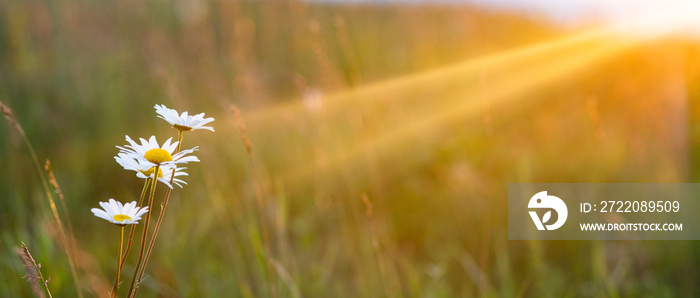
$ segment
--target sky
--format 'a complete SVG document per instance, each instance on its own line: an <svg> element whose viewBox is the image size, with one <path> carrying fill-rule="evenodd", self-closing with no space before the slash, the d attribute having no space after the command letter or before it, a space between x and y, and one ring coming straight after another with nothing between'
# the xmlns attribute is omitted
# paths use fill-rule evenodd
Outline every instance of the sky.
<svg viewBox="0 0 700 298"><path fill-rule="evenodd" d="M462 3L480 6L492 9L504 10L547 18L555 22L566 24L578 24L596 21L614 25L629 26L631 22L635 26L640 26L643 31L675 30L700 36L700 0L311 0L311 1L334 2L379 3Z"/></svg>
<svg viewBox="0 0 700 298"><path fill-rule="evenodd" d="M482 6L512 10L545 15L556 21L571 22L585 21L591 19L598 19L606 21L617 22L639 17L652 16L657 13L680 5L697 11L699 5L691 0L668 0L664 1L656 0L565 0L561 1L553 0L454 0L453 2L459 2L475 4ZM414 0L420 2L435 2L435 0Z"/></svg>

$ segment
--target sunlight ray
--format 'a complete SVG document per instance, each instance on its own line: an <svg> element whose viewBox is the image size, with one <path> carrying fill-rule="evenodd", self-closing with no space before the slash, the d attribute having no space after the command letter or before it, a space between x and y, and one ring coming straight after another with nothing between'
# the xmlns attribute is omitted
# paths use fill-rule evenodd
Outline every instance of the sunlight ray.
<svg viewBox="0 0 700 298"><path fill-rule="evenodd" d="M556 47L550 44L503 56L482 60L476 64L470 63L432 72L401 79L355 92L338 102L338 111L346 110L354 106L380 105L383 98L389 97L405 101L421 89L427 89L434 94L439 94L441 98L424 98L418 107L401 105L406 110L399 120L394 123L388 123L373 136L360 139L345 135L341 145L335 146L321 164L301 163L285 176L292 180L303 179L318 173L320 167L330 169L357 164L369 151L381 158L389 156L398 148L405 148L453 122L476 116L481 112L480 89L472 82L479 78L479 74L493 72L500 74L493 76L491 85L496 86L489 93L491 104L495 109L516 99L521 103L528 92L544 87L608 58L614 57L635 44L631 41L621 40L614 41L597 35L588 35L590 40L577 37L558 42ZM337 113L325 117L328 122L339 117ZM345 101L349 103L339 104Z"/></svg>
<svg viewBox="0 0 700 298"><path fill-rule="evenodd" d="M333 132L331 145L323 145L320 150L325 154L319 161L310 163L305 158L298 158L299 164L290 167L290 172L281 175L293 181L314 175L321 168L329 169L356 164L368 151L381 157L390 155L393 151L430 134L453 122L478 115L481 110L479 81L484 77L488 77L494 90L489 90L490 104L494 109L517 100L519 104L525 101L524 97L527 93L564 79L597 63L621 54L626 50L651 38L630 33L665 20L675 24L687 24L686 18L675 20L677 9L650 19L639 19L584 31L523 47L466 60L451 65L370 84L332 94L323 99L322 113L308 109L301 100L261 108L248 114L250 127L263 127L280 119L294 119L301 122L321 123ZM370 135L360 132L363 128L348 123L351 111L357 114L370 113L376 127ZM654 32L654 37L671 32L668 25L663 32Z"/></svg>
<svg viewBox="0 0 700 298"><path fill-rule="evenodd" d="M540 42L535 44L501 52L469 59L446 66L406 75L337 92L326 96L323 100L323 106L330 110L334 110L347 104L360 105L367 101L380 100L383 94L394 94L398 95L410 93L414 88L425 88L438 87L454 82L448 79L458 78L462 75L470 73L490 72L530 65L537 65L548 60L553 56L568 55L592 44L623 38L620 34L626 32L629 27L612 26L589 30L566 36ZM250 112L249 116L251 122L265 122L279 118L283 115L303 113L306 108L301 98L272 106L264 106Z"/></svg>

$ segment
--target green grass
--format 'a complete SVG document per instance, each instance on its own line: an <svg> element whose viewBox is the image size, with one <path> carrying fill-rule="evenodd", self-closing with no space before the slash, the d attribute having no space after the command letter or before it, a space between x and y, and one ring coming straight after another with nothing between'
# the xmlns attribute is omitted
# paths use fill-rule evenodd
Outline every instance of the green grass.
<svg viewBox="0 0 700 298"><path fill-rule="evenodd" d="M668 39L632 48L535 87L493 100L512 75L537 71L536 63L478 69L445 80L424 78L409 84L394 79L570 34L500 12L482 12L466 7L326 5L289 2L203 1L207 13L190 18L179 16L179 1L10 1L0 3L0 101L10 106L36 149L40 161L49 159L64 195L80 252L77 259L84 296L105 295L115 275L118 230L92 215L89 210L112 197L122 201L137 200L143 182L119 167L113 159L125 137L176 137L175 131L155 116L154 103L215 117L215 132L187 133L183 147L200 146L200 163L188 165L187 187L174 190L140 297L241 296L315 297L592 296L689 296L697 291L699 248L691 241L508 241L506 203L508 182L696 182L697 134L698 47L690 41ZM24 241L41 267L54 297L76 297L69 264L31 156L16 131L4 123L0 129L0 268L0 297L31 296L22 264L12 250ZM252 146L252 168L230 105L240 107ZM433 123L428 120L465 101L476 103L464 115ZM267 264L260 220L269 228L271 267ZM303 102L316 89L323 94L320 109ZM136 255L133 250L121 280L130 279ZM256 182L264 202L263 219L257 209ZM372 204L370 217L363 196Z"/></svg>

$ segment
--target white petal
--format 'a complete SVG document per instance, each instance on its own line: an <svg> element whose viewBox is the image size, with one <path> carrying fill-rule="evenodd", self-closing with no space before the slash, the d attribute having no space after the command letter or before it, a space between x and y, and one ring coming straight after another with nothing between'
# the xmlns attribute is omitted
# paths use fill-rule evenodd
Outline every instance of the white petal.
<svg viewBox="0 0 700 298"><path fill-rule="evenodd" d="M172 151L167 149L169 147L172 140L172 137L170 138L164 142L163 146L159 148L161 148L165 150L170 152L168 153L172 153Z"/></svg>
<svg viewBox="0 0 700 298"><path fill-rule="evenodd" d="M136 206L136 202L134 201L135 202L126 203L123 210L122 209L123 214L127 215L132 214Z"/></svg>
<svg viewBox="0 0 700 298"><path fill-rule="evenodd" d="M170 188L173 189L172 185L169 183L169 179L163 178L165 177L161 177L157 180L161 182Z"/></svg>
<svg viewBox="0 0 700 298"><path fill-rule="evenodd" d="M99 217L106 220L110 220L110 217L104 210L96 208L92 208L91 210L95 216Z"/></svg>
<svg viewBox="0 0 700 298"><path fill-rule="evenodd" d="M100 205L107 215L111 217L111 216L115 215L114 214L111 207L110 208L110 204L106 202L99 202Z"/></svg>
<svg viewBox="0 0 700 298"><path fill-rule="evenodd" d="M137 220L141 218L141 216L142 216L149 211L148 205L138 211L135 216L135 220Z"/></svg>
<svg viewBox="0 0 700 298"><path fill-rule="evenodd" d="M139 166L139 170L143 171L147 171L151 168L157 166L156 164L146 161Z"/></svg>
<svg viewBox="0 0 700 298"><path fill-rule="evenodd" d="M184 156L186 157L178 158L177 162L180 163L197 162L201 161L195 156Z"/></svg>

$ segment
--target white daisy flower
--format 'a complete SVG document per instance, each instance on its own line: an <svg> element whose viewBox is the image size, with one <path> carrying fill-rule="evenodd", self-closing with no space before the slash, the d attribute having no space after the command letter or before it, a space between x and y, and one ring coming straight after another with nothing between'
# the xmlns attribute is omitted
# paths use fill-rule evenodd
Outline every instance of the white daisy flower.
<svg viewBox="0 0 700 298"><path fill-rule="evenodd" d="M186 111L179 115L176 110L167 108L166 106L161 104L162 105L154 105L159 118L163 119L173 126L175 128L181 131L190 131L202 129L206 129L213 132L215 130L213 128L208 126L203 126L215 120L213 118L204 118L205 113L201 113L193 116L188 115L188 112Z"/></svg>
<svg viewBox="0 0 700 298"><path fill-rule="evenodd" d="M137 224L143 214L147 213L149 208L147 206L142 208L136 207L136 201L122 205L122 203L110 198L109 202L99 202L103 209L95 208L91 209L95 216L102 218L110 222L120 226L124 226L128 224Z"/></svg>
<svg viewBox="0 0 700 298"><path fill-rule="evenodd" d="M185 156L199 149L197 146L191 149L183 150L176 154L172 155L178 144L178 142L171 143L172 138L169 138L162 146L159 146L155 136L151 136L148 141L140 137L141 144L140 145L134 141L127 135L126 140L130 144L123 146L116 146L120 151L122 158L131 158L137 160L137 169L146 172L150 169L157 166L175 168L178 164L182 164L190 162L200 162L196 156Z"/></svg>
<svg viewBox="0 0 700 298"><path fill-rule="evenodd" d="M153 177L155 169L154 166L147 170L141 170L143 162L126 153L118 153L118 155L114 157L118 164L120 164L124 169L136 172L136 177L143 179L148 179ZM165 166L160 166L157 180L172 188L170 181L173 174L173 167ZM189 176L185 171L186 167L176 167L173 182L182 189L182 184L188 184L180 178L176 178L180 176Z"/></svg>

